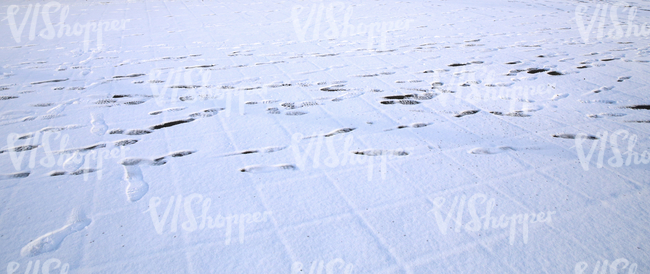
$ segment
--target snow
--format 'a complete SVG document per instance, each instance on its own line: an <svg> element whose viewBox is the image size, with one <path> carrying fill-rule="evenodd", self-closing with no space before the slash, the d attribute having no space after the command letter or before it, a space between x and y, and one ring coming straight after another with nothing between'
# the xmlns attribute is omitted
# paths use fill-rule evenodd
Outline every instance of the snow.
<svg viewBox="0 0 650 274"><path fill-rule="evenodd" d="M650 100L647 93L650 52L650 6L644 1L438 1L288 1L274 2L191 0L11 1L1 3L0 52L0 135L7 143L0 146L0 267L11 273L644 273L649 272L649 227Z"/></svg>

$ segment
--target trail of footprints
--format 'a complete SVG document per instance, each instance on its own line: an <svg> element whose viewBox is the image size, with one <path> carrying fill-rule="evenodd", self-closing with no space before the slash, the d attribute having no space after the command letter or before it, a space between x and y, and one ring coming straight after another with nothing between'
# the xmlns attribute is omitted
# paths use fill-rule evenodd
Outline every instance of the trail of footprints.
<svg viewBox="0 0 650 274"><path fill-rule="evenodd" d="M284 114L290 116L299 116L307 114L303 109L328 103L320 101L338 102L362 96L365 92L349 87L347 81L315 82L297 81L289 83L277 82L268 84L236 88L236 84L210 85L170 85L169 88L182 89L214 88L227 90L234 89L247 91L265 88L308 88L315 87L322 92L335 94L334 97L298 102L284 102L280 100L270 99L259 101L245 101L247 105L262 105L279 104L266 109L268 114ZM141 167L165 165L169 160L194 154L195 150L184 150L170 153L157 158L124 158L118 163L124 168L124 179L127 183L125 193L129 201L135 202L141 199L149 190L149 185L144 179ZM65 237L88 226L92 221L82 213L75 210L65 225L32 241L21 250L22 256L34 256L57 249ZM224 108L211 108L190 113L187 118L169 121L154 125L144 129L108 129L103 116L98 113L92 113L90 133L101 136L105 134L142 135L192 122L198 119L214 116ZM419 93L384 95L379 103L383 105L416 105L435 98L441 94L457 92L443 87L443 82L433 82L430 87L423 88L403 86L398 89L411 90ZM60 117L67 106L81 101L76 99L61 103L37 103L30 106L37 108L50 108L45 115L38 116L28 112L1 114L0 125ZM93 145L54 152L58 154L72 154L63 165L65 171L52 171L49 176L77 175L95 172L95 169L83 169L77 159L83 159L83 155L95 150L107 147L110 143L98 143ZM93 106L111 107L120 105L131 106L143 104L154 96L126 94L119 94L106 98L96 99L90 102ZM298 170L294 164L278 164L276 165L251 165L238 169L241 173L259 173ZM561 76L569 73L554 70L549 67L532 67L522 69L511 69L503 76L516 76L522 73L534 75L543 73L552 76ZM223 157L243 155L277 153L285 150L288 146L272 146L233 152L221 155ZM408 156L408 152L401 150L368 149L349 152L356 155L369 156ZM519 150L509 146L479 147L468 150L468 154L481 154L488 155ZM621 59L616 57L608 57L597 60L584 60L575 68L581 70L606 65L600 62L615 62ZM132 79L134 84L144 84L145 80L140 80L144 73L136 73L115 76L100 83ZM218 67L213 64L183 66L185 70L200 69L220 70L245 67L247 64ZM488 111L491 115L511 117L531 117L529 113L537 109L510 112ZM352 127L336 129L323 135L308 136L301 139L307 139L321 137L326 138L349 133L358 128ZM25 144L8 148L0 149L0 153L30 151L41 146ZM553 138L568 139L583 138L595 140L599 138L592 135L578 135L570 133L553 134ZM65 126L43 128L38 132L56 132L81 128L86 125L69 125ZM393 75L396 72L383 71L374 73L350 75L355 78L369 78ZM469 61L447 64L449 68L470 67L484 64L484 61ZM148 112L152 116L183 111L188 107L174 107ZM182 96L177 99L181 101L217 98L215 94L198 93L197 98L190 96ZM18 172L9 174L0 174L0 180L29 177L30 172ZM420 122L407 125L400 125L387 131L409 128L424 128L433 124ZM31 82L33 86L67 82L69 78L63 78ZM453 117L458 118L477 114L481 111L476 108L453 113ZM122 139L111 143L115 147L138 144L138 139ZM612 117L623 117L626 113L600 113L586 115L591 118ZM515 79L510 82L485 83L485 87L508 87L514 85ZM617 104L616 101L603 99L580 100L585 103ZM630 105L619 108L633 110L650 110L650 105ZM604 86L589 93L594 94L605 94L615 87ZM412 80L396 80L395 84L417 84L425 81L418 79ZM464 87L482 84L481 80L465 81L457 86ZM480 39L466 40L464 47L478 47L484 44L476 44ZM435 43L427 43L414 48L418 50L434 49ZM449 72L448 68L426 70L420 73L438 73ZM0 100L18 100L20 95L1 95ZM555 94L549 101L558 101L569 96L568 94ZM251 56L247 51L234 51L229 56ZM18 136L22 140L33 138L36 133L28 133ZM172 59L171 56L133 63L149 62ZM312 54L316 58L337 56L337 54ZM264 65L284 63L286 61L271 61L254 65ZM629 80L631 76L622 76L615 80L619 83ZM537 55L536 58L552 58L558 56L551 54ZM83 91L87 87L67 87L71 91ZM149 84L163 84L165 80L148 80ZM630 120L624 122L650 123L650 120ZM522 65L523 61L510 61L506 65ZM0 86L0 91L11 89L11 85ZM559 62L567 62L574 58L563 58ZM472 71L459 71L456 75L461 75ZM384 91L379 89L370 89L371 93ZM66 88L59 86L52 89L58 91ZM181 56L173 59L185 59L189 56ZM19 92L25 94L34 91L28 90ZM128 65L128 62L116 66ZM587 56L598 55L592 53Z"/></svg>

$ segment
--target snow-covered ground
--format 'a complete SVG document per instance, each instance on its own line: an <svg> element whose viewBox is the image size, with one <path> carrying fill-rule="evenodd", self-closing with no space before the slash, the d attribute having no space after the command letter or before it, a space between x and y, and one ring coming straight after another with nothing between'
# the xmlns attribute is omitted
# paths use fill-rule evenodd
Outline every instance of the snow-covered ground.
<svg viewBox="0 0 650 274"><path fill-rule="evenodd" d="M0 138L0 269L14 273L650 273L650 109L648 91L650 66L650 7L647 2L531 0L419 1L157 1L151 0L59 1L3 1L1 5L0 48Z"/></svg>

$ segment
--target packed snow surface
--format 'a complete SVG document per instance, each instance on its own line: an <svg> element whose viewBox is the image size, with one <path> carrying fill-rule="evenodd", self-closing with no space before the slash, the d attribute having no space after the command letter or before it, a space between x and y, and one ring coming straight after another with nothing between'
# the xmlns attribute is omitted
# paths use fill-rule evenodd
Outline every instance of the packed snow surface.
<svg viewBox="0 0 650 274"><path fill-rule="evenodd" d="M235 1L192 0L8 1L0 3L0 211L0 268L8 273L583 273L650 273L650 96L650 7L647 1L474 0L462 1Z"/></svg>

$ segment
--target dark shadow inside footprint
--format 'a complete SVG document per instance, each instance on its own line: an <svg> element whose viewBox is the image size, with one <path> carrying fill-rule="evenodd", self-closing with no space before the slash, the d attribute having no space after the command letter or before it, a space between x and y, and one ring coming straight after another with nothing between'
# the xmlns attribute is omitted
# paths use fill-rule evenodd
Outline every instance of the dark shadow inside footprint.
<svg viewBox="0 0 650 274"><path fill-rule="evenodd" d="M24 178L29 176L30 174L30 172L21 172L19 173L15 173L7 175L8 177L13 178Z"/></svg>
<svg viewBox="0 0 650 274"><path fill-rule="evenodd" d="M193 154L196 151L181 151L179 152L175 152L170 155L172 157L181 157Z"/></svg>
<svg viewBox="0 0 650 274"><path fill-rule="evenodd" d="M114 142L115 146L125 146L134 144L138 142L138 140L122 140Z"/></svg>
<svg viewBox="0 0 650 274"><path fill-rule="evenodd" d="M465 111L464 111L454 116L455 117L459 118L467 115L470 115L478 113L481 110L467 110Z"/></svg>
<svg viewBox="0 0 650 274"><path fill-rule="evenodd" d="M627 106L624 108L639 110L650 110L650 105L635 105L631 106Z"/></svg>
<svg viewBox="0 0 650 274"><path fill-rule="evenodd" d="M143 135L152 133L152 131L146 130L136 129L134 130L130 130L123 134L130 135ZM113 134L120 134L118 133L110 133ZM120 133L123 131L119 130Z"/></svg>
<svg viewBox="0 0 650 274"><path fill-rule="evenodd" d="M64 171L52 171L54 172L50 172L49 175L50 176L59 176L64 175L67 173Z"/></svg>
<svg viewBox="0 0 650 274"><path fill-rule="evenodd" d="M138 101L134 101L124 102L125 105L138 105L143 103L146 101L139 100Z"/></svg>
<svg viewBox="0 0 650 274"><path fill-rule="evenodd" d="M94 169L90 168L91 169L82 169L75 171L69 174L72 175L81 175L83 174L96 172L98 170Z"/></svg>
<svg viewBox="0 0 650 274"><path fill-rule="evenodd" d="M130 78L137 77L145 75L146 74L129 74L131 75L119 76L115 76L112 78L116 79L125 78Z"/></svg>
<svg viewBox="0 0 650 274"><path fill-rule="evenodd" d="M117 101L118 100L108 99L103 99L99 100L93 103L98 104L107 104L116 103Z"/></svg>
<svg viewBox="0 0 650 274"><path fill-rule="evenodd" d="M69 79L67 78L63 79L60 79L50 80L35 82L29 83L33 85L47 83L59 82L66 81Z"/></svg>
<svg viewBox="0 0 650 274"><path fill-rule="evenodd" d="M149 128L152 130L155 130L169 127L185 123L191 122L195 120L194 118L188 118L190 119L179 120L168 122L161 124L155 125Z"/></svg>
<svg viewBox="0 0 650 274"><path fill-rule="evenodd" d="M576 134L554 134L551 136L557 138L570 139L574 139L577 137ZM591 135L584 135L584 137L585 139L596 140L598 139L598 137Z"/></svg>
<svg viewBox="0 0 650 274"><path fill-rule="evenodd" d="M120 98L129 97L133 97L130 95L113 95L112 99L113 98Z"/></svg>
<svg viewBox="0 0 650 274"><path fill-rule="evenodd" d="M534 74L542 72L544 72L550 70L545 68L543 69L539 69L533 68L535 69L528 69L527 73L532 74Z"/></svg>
<svg viewBox="0 0 650 274"><path fill-rule="evenodd" d="M400 100L408 98L412 98L416 95L410 94L406 94L408 95L396 95L382 97L385 99L394 100Z"/></svg>

